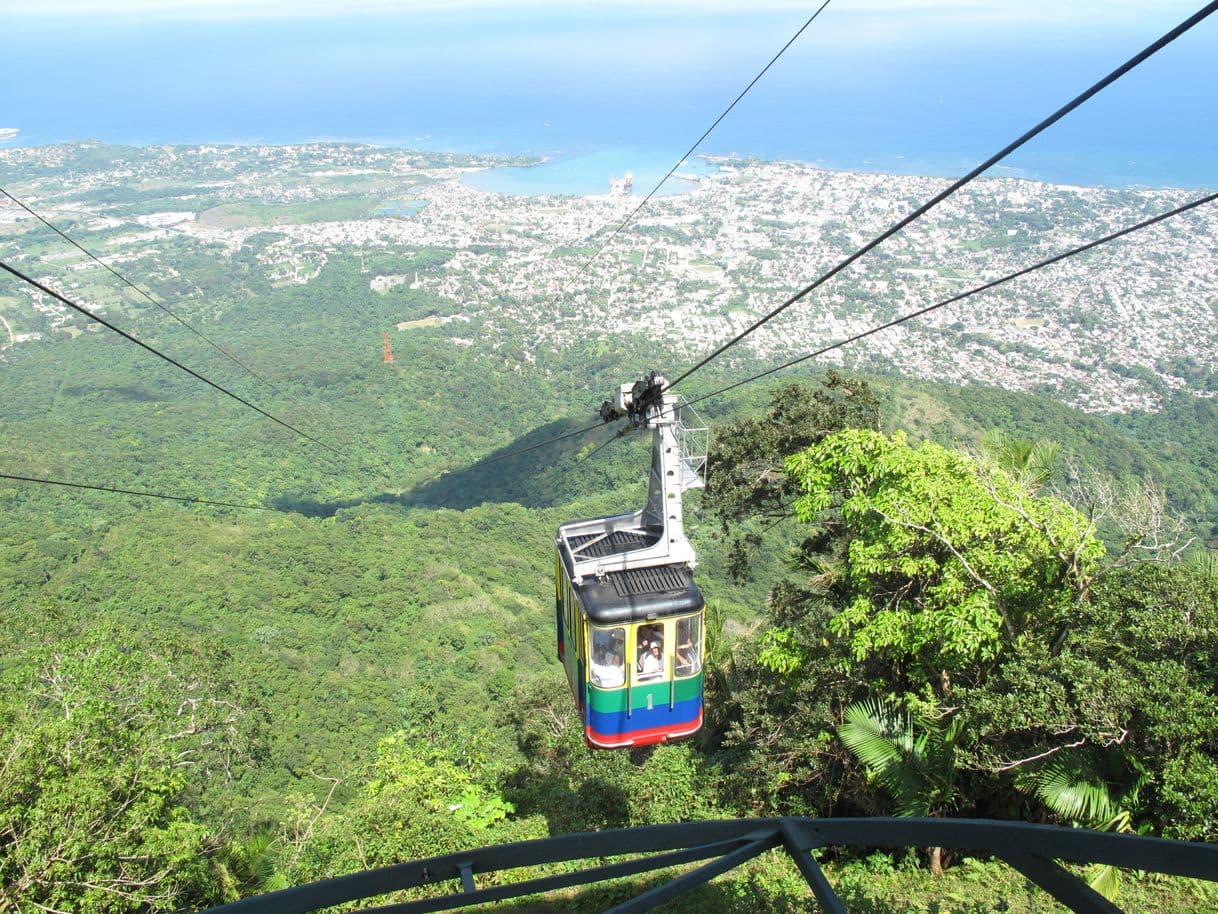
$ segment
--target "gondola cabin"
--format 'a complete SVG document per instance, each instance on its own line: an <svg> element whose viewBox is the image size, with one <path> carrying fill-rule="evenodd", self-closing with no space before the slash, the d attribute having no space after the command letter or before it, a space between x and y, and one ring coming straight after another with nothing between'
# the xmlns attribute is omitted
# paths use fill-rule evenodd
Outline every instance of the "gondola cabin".
<svg viewBox="0 0 1218 914"><path fill-rule="evenodd" d="M627 748L687 737L700 729L703 713L704 600L692 576L697 559L682 529L682 492L702 485L706 458L707 429L686 427L680 419L677 397L663 394L664 379L654 374L643 382L623 386L611 415L627 415L635 426L652 429L652 453L647 506L631 514L568 522L559 528L556 540L556 617L558 652L583 721L587 745L596 748Z"/></svg>

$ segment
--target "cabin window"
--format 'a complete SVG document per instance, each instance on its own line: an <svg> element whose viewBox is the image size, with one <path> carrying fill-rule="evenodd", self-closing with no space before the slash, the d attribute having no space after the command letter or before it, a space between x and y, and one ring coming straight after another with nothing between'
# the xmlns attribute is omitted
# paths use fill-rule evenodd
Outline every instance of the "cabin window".
<svg viewBox="0 0 1218 914"><path fill-rule="evenodd" d="M640 683L655 681L664 678L666 649L664 635L664 627L662 623L638 625L636 631L636 681Z"/></svg>
<svg viewBox="0 0 1218 914"><path fill-rule="evenodd" d="M591 637L591 657L590 672L592 684L604 688L616 688L625 684L625 633L623 627L605 628L591 627L590 631Z"/></svg>
<svg viewBox="0 0 1218 914"><path fill-rule="evenodd" d="M675 675L679 677L696 675L701 670L701 621L698 615L678 620L676 624Z"/></svg>
<svg viewBox="0 0 1218 914"><path fill-rule="evenodd" d="M573 589L568 589L572 636L575 644L580 645L584 644L586 622L580 605Z"/></svg>

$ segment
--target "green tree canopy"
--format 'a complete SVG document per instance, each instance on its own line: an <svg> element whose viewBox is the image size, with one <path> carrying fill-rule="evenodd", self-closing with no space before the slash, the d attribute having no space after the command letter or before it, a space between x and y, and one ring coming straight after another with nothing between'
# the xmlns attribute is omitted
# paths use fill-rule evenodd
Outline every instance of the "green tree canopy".
<svg viewBox="0 0 1218 914"><path fill-rule="evenodd" d="M0 688L0 729L6 749L0 769L0 909L78 911L87 914L173 910L223 901L223 878L216 863L224 844L220 836L194 819L185 806L189 778L227 744L243 712L219 699L208 676L208 662L179 651L172 659L151 645L133 651L119 631L108 629L31 652Z"/></svg>
<svg viewBox="0 0 1218 914"><path fill-rule="evenodd" d="M800 493L794 505L801 521L823 523L849 544L837 575L847 594L840 612L830 623L834 631L847 638L856 661L878 654L922 669L927 676L994 660L1002 650L1027 637L1045 642L1059 637L1069 606L1088 582L1105 550L1081 515L1055 498L1034 496L998 466L928 442L912 448L899 431L890 438L868 429L850 429L832 435L788 459L787 471Z"/></svg>
<svg viewBox="0 0 1218 914"><path fill-rule="evenodd" d="M745 578L765 530L793 516L793 503L796 493L794 481L783 472L783 458L818 442L834 432L853 427L879 429L880 407L878 398L866 381L830 371L816 385L798 383L781 386L771 394L769 408L764 415L742 417L717 428L707 487L707 501L725 532L733 531L728 570L735 578Z"/></svg>

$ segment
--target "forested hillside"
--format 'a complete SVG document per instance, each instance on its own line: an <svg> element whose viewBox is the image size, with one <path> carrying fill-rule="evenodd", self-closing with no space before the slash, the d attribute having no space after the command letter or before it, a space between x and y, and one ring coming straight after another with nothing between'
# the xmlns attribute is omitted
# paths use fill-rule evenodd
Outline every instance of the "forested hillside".
<svg viewBox="0 0 1218 914"><path fill-rule="evenodd" d="M234 252L167 242L154 260L123 263L126 273L157 272L160 294L256 371L254 378L134 293L88 281L84 289L117 323L339 451L339 456L257 415L106 331L76 328L4 350L0 370L0 472L245 504L252 508L201 506L0 480L0 911L179 911L408 858L529 837L639 823L768 814L991 816L1218 841L1218 577L1210 550L1218 543L1218 423L1213 400L1167 390L1159 413L1082 414L1045 395L911 381L898 375L805 372L705 404L713 432L708 489L690 499L686 524L700 557L698 582L711 603L706 727L694 741L633 752L589 753L554 652L553 534L560 521L633 509L644 499L647 443L637 436L599 448L612 432L596 428L511 456L592 424L598 403L651 368L676 370L673 340L630 336L538 353L474 307L454 342L453 302L404 283L376 292L371 275L439 271L454 251L430 248L325 257L305 284L269 278L265 253L276 241L272 223ZM846 899L864 910L1044 910L1045 900L994 863L926 849L840 856L830 862ZM694 909L789 910L807 904L797 873L768 857L687 902ZM1206 886L1087 873L1143 910L1215 911L1218 895ZM690 397L738 379L756 364L743 356L699 375ZM52 242L14 228L5 243L37 260ZM98 192L111 213L137 214L147 200ZM620 883L582 900L590 909L636 890ZM76 274L52 258L43 278L69 287ZM392 364L382 363L382 328L394 327Z"/></svg>
<svg viewBox="0 0 1218 914"><path fill-rule="evenodd" d="M478 461L407 489L318 497L297 481L276 489L275 473L317 464L249 455L225 479L280 511L262 512L180 506L8 484L3 488L5 727L14 749L3 779L8 897L100 910L177 909L441 850L575 830L703 817L794 812L818 815L903 811L1074 821L1212 841L1217 808L1214 733L1218 587L1210 565L1191 560L1140 562L1124 540L1103 545L1084 516L1041 492L1066 463L1015 472L1001 458L968 457L929 443L949 428L984 455L983 431L953 392L886 381L836 378L775 390L770 406L720 416L711 486L694 512L704 585L718 621L708 727L696 742L634 753L587 753L552 649L552 531L561 520L629 507L641 498L642 445L631 441L577 462L603 435L590 434L481 468ZM1026 398L988 392L1009 430L1072 441L1090 433L1122 444L1111 463L1099 452L1071 452L1118 487L1138 477L1126 460L1160 466L1150 449L1117 428ZM140 434L173 452L126 479L116 461L81 462L91 478L214 495L190 470L214 459L192 439L171 434L182 404L141 414ZM920 767L917 798L894 792L879 761L851 752L850 723L897 735L905 726L946 743ZM988 605L930 538L868 519L868 500L909 513L933 491L945 500L946 534L978 573L1013 591ZM782 908L799 890L794 876L765 862L717 904ZM935 890L903 881L912 858L890 862L888 882L860 881L857 891L897 905ZM1053 805L1052 775L1106 789L1084 813ZM898 614L873 614L871 601L904 577L921 595ZM935 859L976 890L979 863ZM49 420L30 413L9 425L27 436L48 432ZM1078 560L1063 564L1047 540L1060 526ZM139 855L159 879L144 887L125 858ZM1151 884L1123 891L1167 892L1187 906L1191 890ZM766 492L746 488L761 464L773 468ZM563 421L520 439L520 447L567 430ZM86 396L81 405L105 429L106 410ZM878 432L903 425L927 443ZM835 424L874 430L825 438ZM1012 606L1010 629L993 615L1000 602ZM911 577L900 554L923 555ZM910 471L929 489L901 489ZM866 562L845 544L870 544ZM1028 523L996 502L1025 507ZM1172 466L1185 479L1205 467ZM782 472L784 452L804 454Z"/></svg>

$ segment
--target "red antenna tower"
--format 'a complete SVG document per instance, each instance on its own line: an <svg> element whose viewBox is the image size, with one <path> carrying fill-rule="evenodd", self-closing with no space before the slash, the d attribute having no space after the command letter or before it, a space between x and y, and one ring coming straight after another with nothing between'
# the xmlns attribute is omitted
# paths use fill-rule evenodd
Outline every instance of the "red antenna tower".
<svg viewBox="0 0 1218 914"><path fill-rule="evenodd" d="M389 333L386 331L384 334L384 356L383 360L385 364L393 363L394 359L390 343Z"/></svg>

